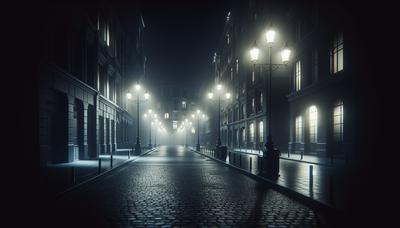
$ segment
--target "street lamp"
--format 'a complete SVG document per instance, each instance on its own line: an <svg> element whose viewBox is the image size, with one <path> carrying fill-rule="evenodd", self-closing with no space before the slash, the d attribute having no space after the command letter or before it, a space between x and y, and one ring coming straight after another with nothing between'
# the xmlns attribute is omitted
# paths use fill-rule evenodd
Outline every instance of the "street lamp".
<svg viewBox="0 0 400 228"><path fill-rule="evenodd" d="M137 83L134 87L135 89L136 100L137 110L137 134L135 148L135 153L137 154L141 154L140 136L139 133L139 116L140 118L139 111L139 105L140 101L147 101L150 97L149 93L146 91L144 94L144 99L141 99L141 95L143 94L140 93L141 89L141 85ZM129 90L128 93L126 95L128 100L132 100L133 96L133 95Z"/></svg>
<svg viewBox="0 0 400 228"><path fill-rule="evenodd" d="M152 123L152 117L156 117L156 114L153 114L152 108L151 110L150 108L147 112L147 113L144 114L144 118L147 119L148 119L149 123L149 143L148 145L151 150L152 147L151 139Z"/></svg>
<svg viewBox="0 0 400 228"><path fill-rule="evenodd" d="M205 116L206 115L202 114L201 110L197 109L196 112L197 113L192 114L192 119L197 118L197 139L196 150L199 151L200 151L200 139L199 135L200 131L199 126L199 121L200 117L205 118Z"/></svg>
<svg viewBox="0 0 400 228"><path fill-rule="evenodd" d="M227 100L229 100L231 98L231 94L228 92L223 93L223 87L221 84L217 84L215 88L215 92L218 96L218 138L217 142L216 147L217 148L221 147L220 126L220 122L221 104L221 95L223 100L224 98ZM206 95L208 95L208 99L213 100L214 98L214 92L210 92Z"/></svg>
<svg viewBox="0 0 400 228"><path fill-rule="evenodd" d="M286 67L289 61L291 52L287 45L287 42L281 53L282 63L272 63L272 47L275 41L275 37L276 33L271 27L266 33L266 41L269 51L269 62L262 64L257 62L259 58L259 49L255 41L253 46L249 52L251 61L253 62L253 72L256 65L262 66L266 66L269 71L268 83L265 79L265 87L266 89L268 84L268 90L267 88L268 96L268 107L266 106L268 113L266 122L268 126L268 135L265 146L266 148L266 153L262 154L267 163L268 161L267 170L268 168L267 174L274 178L277 178L279 174L279 150L274 147L272 139L271 127L272 121L272 116L271 112L272 108L272 97L271 93L272 87L272 74L273 70L276 70L283 66Z"/></svg>

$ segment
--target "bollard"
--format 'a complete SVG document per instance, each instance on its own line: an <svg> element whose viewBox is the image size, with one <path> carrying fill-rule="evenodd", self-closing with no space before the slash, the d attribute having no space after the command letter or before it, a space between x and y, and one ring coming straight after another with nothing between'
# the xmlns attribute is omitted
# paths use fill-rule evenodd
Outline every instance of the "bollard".
<svg viewBox="0 0 400 228"><path fill-rule="evenodd" d="M98 161L98 174L102 173L101 172L101 158L99 158Z"/></svg>
<svg viewBox="0 0 400 228"><path fill-rule="evenodd" d="M233 161L234 159L233 164L236 165L236 153L234 153Z"/></svg>
<svg viewBox="0 0 400 228"><path fill-rule="evenodd" d="M249 170L251 174L252 171L252 157L250 157L249 160Z"/></svg>
<svg viewBox="0 0 400 228"><path fill-rule="evenodd" d="M309 185L310 195L313 191L313 165L310 165L309 168Z"/></svg>
<svg viewBox="0 0 400 228"><path fill-rule="evenodd" d="M113 155L111 152L110 161L110 169L114 168L113 167Z"/></svg>
<svg viewBox="0 0 400 228"><path fill-rule="evenodd" d="M303 151L301 151L301 161L303 158Z"/></svg>
<svg viewBox="0 0 400 228"><path fill-rule="evenodd" d="M239 166L241 169L242 163L242 155L240 152L239 157Z"/></svg>
<svg viewBox="0 0 400 228"><path fill-rule="evenodd" d="M76 183L76 182L75 167L72 167L71 169L71 173L72 185L75 185Z"/></svg>
<svg viewBox="0 0 400 228"><path fill-rule="evenodd" d="M288 149L288 158L290 158L290 151Z"/></svg>

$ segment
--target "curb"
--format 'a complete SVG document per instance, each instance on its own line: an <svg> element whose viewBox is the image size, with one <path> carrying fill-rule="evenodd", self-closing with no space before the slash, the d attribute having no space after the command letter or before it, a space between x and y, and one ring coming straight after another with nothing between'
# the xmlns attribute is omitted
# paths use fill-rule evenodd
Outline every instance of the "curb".
<svg viewBox="0 0 400 228"><path fill-rule="evenodd" d="M272 189L277 191L287 196L296 200L313 209L318 210L322 210L328 212L332 214L339 215L344 212L339 211L335 208L331 206L311 198L295 191L289 188L282 186L271 181L265 178L248 172L248 171L232 165L205 154L201 153L198 151L191 149L190 150L201 155L209 158L215 161L228 167L232 168L249 177L257 181L265 183L271 187Z"/></svg>
<svg viewBox="0 0 400 228"><path fill-rule="evenodd" d="M320 163L308 161L295 159L288 158L284 157L280 157L280 159L286 160L288 161L292 161L305 163L317 165L329 167L335 168L340 167L346 167L346 164L332 164Z"/></svg>
<svg viewBox="0 0 400 228"><path fill-rule="evenodd" d="M117 166L103 172L77 184L59 193L54 197L57 199L62 197L67 193L73 191L91 182L96 180L101 177L105 176L105 175L117 170L121 168L129 163L134 161L143 156L148 154L149 153L154 151L159 148L153 148L153 149L146 151L148 152L143 153L136 158L125 161L121 164Z"/></svg>

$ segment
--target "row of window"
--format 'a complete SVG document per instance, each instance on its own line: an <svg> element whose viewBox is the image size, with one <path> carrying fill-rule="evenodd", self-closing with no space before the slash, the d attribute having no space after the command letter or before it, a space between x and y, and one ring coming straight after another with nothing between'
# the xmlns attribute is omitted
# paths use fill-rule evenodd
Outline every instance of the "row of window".
<svg viewBox="0 0 400 228"><path fill-rule="evenodd" d="M343 70L344 68L344 62L343 33L339 33L335 34L331 47L330 54L330 70L333 75ZM301 60L295 61L294 76L294 87L295 91L300 91L302 87L303 73L302 68L302 64ZM312 69L311 73L314 80L318 77L318 50L315 49L312 53Z"/></svg>
<svg viewBox="0 0 400 228"><path fill-rule="evenodd" d="M343 140L344 113L343 102L339 101L334 105L332 116L333 114L333 140L336 142L342 142ZM312 143L318 143L318 109L314 104L313 106L309 107L307 112L308 118L308 127L309 141ZM295 141L299 143L304 143L304 129L305 123L304 125L303 117L300 115L295 118Z"/></svg>

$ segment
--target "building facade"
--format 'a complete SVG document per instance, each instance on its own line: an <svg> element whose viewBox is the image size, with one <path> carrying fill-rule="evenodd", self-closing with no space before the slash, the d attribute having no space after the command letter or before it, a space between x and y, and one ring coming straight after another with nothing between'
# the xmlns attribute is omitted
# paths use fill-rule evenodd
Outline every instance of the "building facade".
<svg viewBox="0 0 400 228"><path fill-rule="evenodd" d="M354 123L356 109L354 79L356 75L352 72L355 67L351 63L354 53L352 49L352 32L346 24L351 23L351 19L341 10L342 5L328 5L315 2L310 7L294 6L289 10L288 16L290 21L292 42L294 49L291 92L287 97L290 104L290 128L289 151L293 153L297 153L348 159L354 145L354 126L350 123Z"/></svg>
<svg viewBox="0 0 400 228"><path fill-rule="evenodd" d="M140 58L141 42L140 31L144 29L143 19L137 13L137 32L136 36L129 33L123 22L123 17L116 7L109 3L105 2L98 5L53 5L49 11L49 22L44 26L40 72L39 121L40 153L40 160L41 166L54 163L69 162L80 159L95 159L101 154L109 154L115 152L117 148L130 147L134 144L133 128L134 120L131 112L127 110L125 95L133 81L138 80L128 73L135 71L143 71L143 57ZM129 48L130 43L139 44L136 48ZM130 54L129 50L135 52Z"/></svg>
<svg viewBox="0 0 400 228"><path fill-rule="evenodd" d="M307 4L286 3L249 0L250 1L234 1L231 9L227 14L219 49L214 58L215 84L220 83L232 93L232 100L223 104L221 115L221 133L222 143L232 149L240 149L263 150L268 134L268 118L271 119L271 132L274 144L282 153L297 153L327 157L347 158L354 145L354 132L351 124L355 117L356 107L354 98L354 67L350 64L355 52L351 48L353 42L351 30L346 24L351 24L351 18L342 10L346 6L330 3L329 5L311 1ZM270 63L268 57L268 50L265 39L265 31L272 26L277 35L271 51L272 64L281 64L280 51L287 45L291 50L291 58L288 64L273 71L271 89L271 105L268 101L268 81L269 73L266 64ZM260 60L254 65L250 60L249 50L256 44L260 50ZM269 118L268 114L269 108L272 112Z"/></svg>
<svg viewBox="0 0 400 228"><path fill-rule="evenodd" d="M240 149L263 150L267 133L267 113L269 108L267 104L268 71L265 65L253 64L250 60L249 51L254 43L264 45L261 34L265 31L266 22L274 18L274 25L280 29L284 27L284 20L278 20L280 9L260 1L236 1L227 15L224 29L220 44L220 48L213 62L215 66L215 83L221 83L232 95L232 99L224 103L221 113L221 137L222 143L232 149ZM271 107L272 115L271 132L273 136L275 145L282 150L286 150L288 134L288 103L285 96L289 93L290 81L288 67L274 71L272 79L272 103ZM274 62L279 61L275 56L280 52L283 41L277 43L272 53ZM262 53L260 63L265 63L266 49L260 45Z"/></svg>

